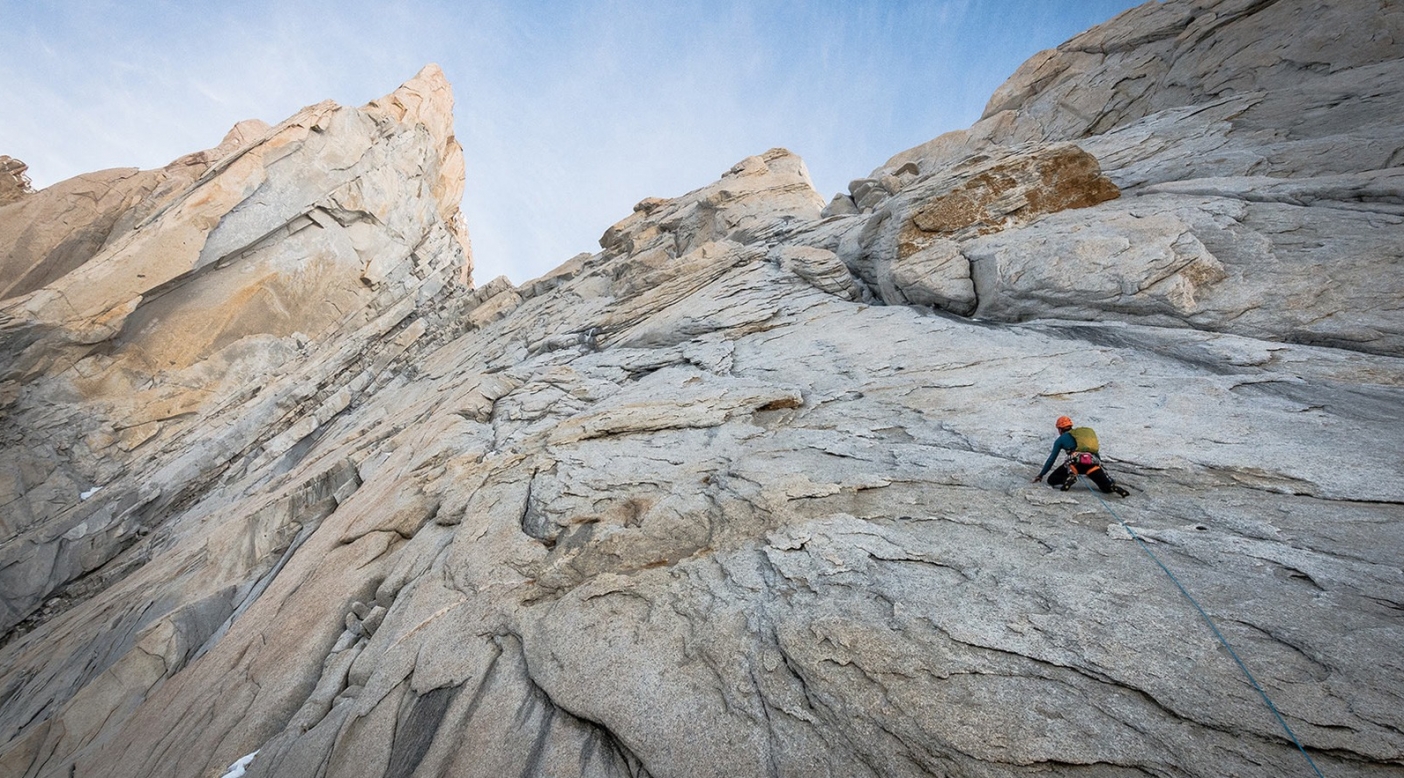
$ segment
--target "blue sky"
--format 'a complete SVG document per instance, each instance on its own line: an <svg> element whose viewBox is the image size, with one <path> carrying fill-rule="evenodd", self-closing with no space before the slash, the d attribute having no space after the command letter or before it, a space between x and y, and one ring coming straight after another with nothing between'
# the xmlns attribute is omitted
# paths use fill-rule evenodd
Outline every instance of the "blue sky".
<svg viewBox="0 0 1404 778"><path fill-rule="evenodd" d="M900 151L977 120L990 94L1027 57L1139 3L1128 0L1012 0L675 2L635 0L592 2L448 2L444 0L270 2L0 1L0 100L0 152L24 160L37 188L88 171L120 166L158 167L183 154L214 146L235 122L251 117L274 123L325 98L357 106L391 91L429 62L439 63L455 88L457 136L464 147L468 178L463 208L474 244L479 283L504 273L520 284L583 251L597 251L597 238L643 197L678 195L711 182L741 158L781 145L801 155L826 199Z"/></svg>

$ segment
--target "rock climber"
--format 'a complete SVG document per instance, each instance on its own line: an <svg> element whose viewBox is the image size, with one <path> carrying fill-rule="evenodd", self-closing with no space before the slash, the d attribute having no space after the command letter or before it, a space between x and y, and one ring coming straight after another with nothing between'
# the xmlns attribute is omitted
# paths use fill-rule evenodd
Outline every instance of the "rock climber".
<svg viewBox="0 0 1404 778"><path fill-rule="evenodd" d="M1055 422L1059 435L1053 445L1052 450L1039 474L1033 479L1034 483L1040 482L1048 473L1048 485L1066 491L1074 485L1078 475L1089 477L1104 493L1115 493L1122 497L1128 497L1130 492L1115 483L1102 465L1099 454L1099 444L1094 430L1088 426L1075 428L1070 417L1061 415ZM1060 452L1068 451L1068 458L1049 474Z"/></svg>

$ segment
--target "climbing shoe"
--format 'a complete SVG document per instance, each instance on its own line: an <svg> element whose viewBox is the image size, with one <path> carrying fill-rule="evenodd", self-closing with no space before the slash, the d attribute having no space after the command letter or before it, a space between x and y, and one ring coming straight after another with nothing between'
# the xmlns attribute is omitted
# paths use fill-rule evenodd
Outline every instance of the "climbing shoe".
<svg viewBox="0 0 1404 778"><path fill-rule="evenodd" d="M1072 480L1068 480L1063 483L1060 487L1060 491L1064 492L1068 491L1072 488L1073 482Z"/></svg>
<svg viewBox="0 0 1404 778"><path fill-rule="evenodd" d="M1119 496L1124 498L1129 496L1129 492L1124 488L1118 485L1113 485L1113 491Z"/></svg>

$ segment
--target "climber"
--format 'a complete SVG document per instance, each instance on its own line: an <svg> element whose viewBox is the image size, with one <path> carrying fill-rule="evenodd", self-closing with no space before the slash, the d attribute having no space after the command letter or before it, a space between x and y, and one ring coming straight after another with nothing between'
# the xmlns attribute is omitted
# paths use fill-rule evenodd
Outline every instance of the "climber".
<svg viewBox="0 0 1404 778"><path fill-rule="evenodd" d="M1067 416L1061 416L1056 421L1056 426L1060 434L1055 441L1051 452L1039 474L1033 480L1034 484L1040 482L1053 466L1060 452L1068 451L1068 458L1048 475L1048 485L1067 491L1073 486L1078 475L1089 477L1104 493L1115 493L1122 497L1128 497L1130 492L1115 483L1103 467L1099 455L1099 445L1095 431L1089 427L1074 428L1072 420Z"/></svg>

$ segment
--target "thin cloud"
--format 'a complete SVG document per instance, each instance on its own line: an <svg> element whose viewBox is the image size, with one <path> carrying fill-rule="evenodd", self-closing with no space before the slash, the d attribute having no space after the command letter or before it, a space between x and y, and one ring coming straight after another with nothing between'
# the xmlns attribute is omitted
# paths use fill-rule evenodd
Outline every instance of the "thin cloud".
<svg viewBox="0 0 1404 778"><path fill-rule="evenodd" d="M1067 0L809 3L796 1L677 4L624 0L597 3L375 2L356 0L227 5L82 1L42 4L0 0L10 43L0 51L0 76L9 102L26 110L0 112L0 151L26 161L37 186L108 166L156 167L189 152L215 145L235 122L254 117L273 123L323 98L355 106L389 92L429 61L440 64L455 87L457 135L465 150L468 178L463 208L473 238L479 282L503 273L518 282L545 272L579 252L595 250L600 234L646 196L675 196L706 184L746 156L780 145L804 156L819 192L828 198L899 151L976 120L993 89L1028 56L1136 3L1131 0Z"/></svg>

